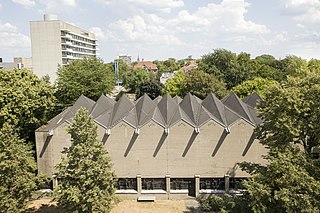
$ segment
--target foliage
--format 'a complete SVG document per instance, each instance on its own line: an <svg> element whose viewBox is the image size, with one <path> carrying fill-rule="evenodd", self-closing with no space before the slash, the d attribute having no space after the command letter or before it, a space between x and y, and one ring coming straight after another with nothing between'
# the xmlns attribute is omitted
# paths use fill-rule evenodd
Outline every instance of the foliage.
<svg viewBox="0 0 320 213"><path fill-rule="evenodd" d="M220 195L211 195L208 197L204 199L200 200L200 208L202 211L219 212L227 212L240 213L244 212L248 213L253 212L248 204L248 197L246 194L242 195L237 195L224 194Z"/></svg>
<svg viewBox="0 0 320 213"><path fill-rule="evenodd" d="M271 85L265 95L265 99L260 102L259 113L264 122L257 130L258 137L265 146L284 148L290 144L297 143L302 145L306 151L310 151L311 147L319 145L320 137L319 121L320 109L320 76L314 73L310 73L305 77L288 77L288 81Z"/></svg>
<svg viewBox="0 0 320 213"><path fill-rule="evenodd" d="M200 70L193 70L187 74L185 79L183 83L183 88L182 92L183 96L187 94L189 92L203 99L204 98L210 93L212 92L219 98L220 98L224 97L227 93L227 91L225 87L225 84L221 82L215 77L211 75Z"/></svg>
<svg viewBox="0 0 320 213"><path fill-rule="evenodd" d="M60 183L56 191L59 205L68 212L110 212L114 198L114 186L115 177L111 167L111 161L106 152L101 141L97 141L97 128L87 110L82 108L83 109L78 110L71 124L67 130L71 137L71 146L62 152L67 155L57 166L58 171L56 175Z"/></svg>
<svg viewBox="0 0 320 213"><path fill-rule="evenodd" d="M168 79L165 84L162 90L162 94L166 94L167 93L171 95L172 96L183 96L183 83L185 80L186 76L183 71L178 71L173 77L173 78Z"/></svg>
<svg viewBox="0 0 320 213"><path fill-rule="evenodd" d="M78 98L82 94L89 98L93 100L97 100L102 94L106 94L111 92L114 87L115 83L115 75L113 71L113 64L104 64L102 60L92 57L79 60L75 60L71 62L68 65L58 68L57 76L58 75L55 85L56 89L55 95L63 108L72 105Z"/></svg>
<svg viewBox="0 0 320 213"><path fill-rule="evenodd" d="M136 92L136 97L138 98L142 96L142 95L146 93L151 99L155 99L156 97L161 96L161 93L163 85L157 80L153 79L151 79L151 80L143 82L140 86L137 93Z"/></svg>
<svg viewBox="0 0 320 213"><path fill-rule="evenodd" d="M157 66L158 67L158 71L159 73L168 72L173 72L178 70L182 67L181 66L182 63L181 63L175 59L173 58L168 58L167 60L163 61L154 61L154 62Z"/></svg>
<svg viewBox="0 0 320 213"><path fill-rule="evenodd" d="M29 148L22 139L19 139L18 134L14 131L15 127L5 123L0 131L0 212L22 212L24 209L29 198L31 197L31 193L35 190L37 185L38 179L35 174L36 166L32 153Z"/></svg>
<svg viewBox="0 0 320 213"><path fill-rule="evenodd" d="M147 81L151 78L152 78L152 74L149 73L146 69L142 68L137 68L137 69L126 72L123 77L123 82L125 87L135 93L137 93L141 84Z"/></svg>
<svg viewBox="0 0 320 213"><path fill-rule="evenodd" d="M25 69L18 69L8 70L0 69L0 129L6 121L7 122L14 126L18 131L20 137L29 140L33 138L35 129L45 123L48 119L48 112L52 109L55 104L55 99L53 95L53 89L50 84L40 79L30 71Z"/></svg>
<svg viewBox="0 0 320 213"><path fill-rule="evenodd" d="M264 97L266 92L268 91L268 87L273 84L277 82L276 81L263 78L259 77L256 77L256 78L242 82L241 84L234 87L233 87L231 91L235 93L241 98L247 97L249 95L255 92L256 92L262 97Z"/></svg>
<svg viewBox="0 0 320 213"><path fill-rule="evenodd" d="M319 196L320 192L319 169L319 160L312 161L309 159L305 152L298 149L287 148L284 150L279 150L274 147L266 158L268 160L268 164L264 166L244 162L240 164L241 168L253 176L249 180L245 181L244 185L247 189L249 194L249 203L254 211L255 213L271 212L279 213L284 212L320 212L320 203Z"/></svg>

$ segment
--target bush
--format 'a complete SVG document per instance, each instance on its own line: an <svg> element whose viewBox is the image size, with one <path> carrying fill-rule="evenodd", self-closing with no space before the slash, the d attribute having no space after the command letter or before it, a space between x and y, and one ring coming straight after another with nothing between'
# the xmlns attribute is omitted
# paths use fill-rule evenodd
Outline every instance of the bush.
<svg viewBox="0 0 320 213"><path fill-rule="evenodd" d="M200 199L199 201L200 205L200 209L203 211L212 212L226 212L239 213L244 212L248 213L253 212L248 203L247 195L237 195L224 194L220 195L211 195L208 197L204 199Z"/></svg>

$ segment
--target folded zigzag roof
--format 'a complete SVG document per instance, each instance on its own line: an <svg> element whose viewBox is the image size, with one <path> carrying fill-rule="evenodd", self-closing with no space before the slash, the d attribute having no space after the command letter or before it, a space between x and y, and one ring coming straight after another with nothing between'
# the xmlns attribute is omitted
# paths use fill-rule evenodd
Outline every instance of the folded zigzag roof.
<svg viewBox="0 0 320 213"><path fill-rule="evenodd" d="M95 122L107 129L110 129L117 125L119 122L124 121L134 128L139 129L148 123L152 120L161 126L166 129L171 127L181 120L182 120L197 129L210 120L214 120L225 128L227 128L239 119L243 119L254 126L262 123L262 121L257 115L254 107L261 98L257 93L244 99L251 105L247 104L234 94L231 94L220 100L212 93L202 100L189 93L182 99L178 97L173 98L168 94L153 100L146 94L141 97L135 102L130 101L126 95L123 95L117 102L109 97L103 95L95 102L85 96L81 95L74 105L61 113L52 119L45 125L39 128L37 131L48 131L54 129L64 122L70 122L77 110L83 107L89 110Z"/></svg>

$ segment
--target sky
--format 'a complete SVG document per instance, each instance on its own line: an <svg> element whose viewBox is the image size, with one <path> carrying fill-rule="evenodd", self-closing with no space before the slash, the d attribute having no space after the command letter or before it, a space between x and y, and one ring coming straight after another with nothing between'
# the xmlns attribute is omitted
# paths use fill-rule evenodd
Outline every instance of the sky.
<svg viewBox="0 0 320 213"><path fill-rule="evenodd" d="M42 20L44 14L56 14L59 20L75 25L95 33L98 41L99 55L105 62L110 62L120 55L131 55L134 62L138 58L146 60L165 60L169 58L184 59L191 55L194 58L199 58L204 55L210 53L215 49L223 48L236 53L245 52L250 53L252 58L264 54L270 54L280 59L290 55L295 55L307 59L316 58L320 59L320 0L0 0L0 55L5 63L13 61L13 57L31 57L30 26L28 22Z"/></svg>

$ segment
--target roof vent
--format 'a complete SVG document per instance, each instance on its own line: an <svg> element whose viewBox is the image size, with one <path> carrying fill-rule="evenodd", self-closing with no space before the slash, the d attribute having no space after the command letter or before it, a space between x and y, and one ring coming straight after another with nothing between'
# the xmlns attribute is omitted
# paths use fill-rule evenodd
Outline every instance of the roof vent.
<svg viewBox="0 0 320 213"><path fill-rule="evenodd" d="M48 132L48 136L53 136L53 130L49 130Z"/></svg>
<svg viewBox="0 0 320 213"><path fill-rule="evenodd" d="M195 133L198 134L200 133L200 128L194 128Z"/></svg>
<svg viewBox="0 0 320 213"><path fill-rule="evenodd" d="M138 135L140 134L140 129L138 128L135 129L135 134Z"/></svg>
<svg viewBox="0 0 320 213"><path fill-rule="evenodd" d="M58 20L58 19L57 15L51 14L44 14L44 21L51 21Z"/></svg>
<svg viewBox="0 0 320 213"><path fill-rule="evenodd" d="M231 128L227 127L224 129L227 135L228 134L230 133L230 129Z"/></svg>
<svg viewBox="0 0 320 213"><path fill-rule="evenodd" d="M169 128L165 128L164 131L167 136L169 133Z"/></svg>

